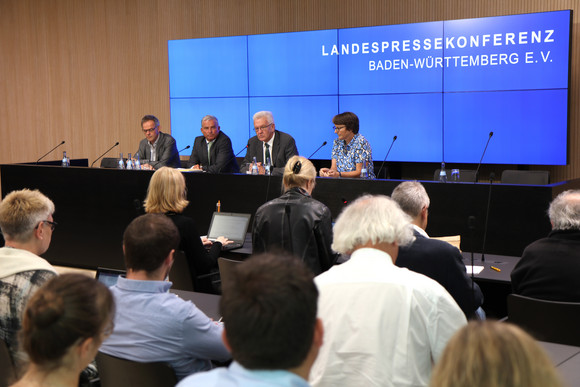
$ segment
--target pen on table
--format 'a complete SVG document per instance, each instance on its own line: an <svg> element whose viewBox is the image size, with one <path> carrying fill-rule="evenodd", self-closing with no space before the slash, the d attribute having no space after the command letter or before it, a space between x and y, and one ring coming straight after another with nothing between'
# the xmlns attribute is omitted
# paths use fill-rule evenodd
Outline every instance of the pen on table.
<svg viewBox="0 0 580 387"><path fill-rule="evenodd" d="M222 322L223 316L219 318L221 319L218 320L218 323L221 322Z"/></svg>
<svg viewBox="0 0 580 387"><path fill-rule="evenodd" d="M493 266L490 266L491 269L497 271L497 272L501 272L501 269L498 268Z"/></svg>

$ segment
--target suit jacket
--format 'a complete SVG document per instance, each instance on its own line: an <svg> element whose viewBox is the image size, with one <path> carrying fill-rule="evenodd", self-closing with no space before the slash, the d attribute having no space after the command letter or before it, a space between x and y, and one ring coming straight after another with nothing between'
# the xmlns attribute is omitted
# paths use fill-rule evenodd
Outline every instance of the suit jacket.
<svg viewBox="0 0 580 387"><path fill-rule="evenodd" d="M204 171L212 173L239 173L239 167L233 151L230 138L222 131L220 131L211 148L211 166L208 160L207 143L204 136L199 136L195 138L191 155L189 161L190 166L197 164L201 166Z"/></svg>
<svg viewBox="0 0 580 387"><path fill-rule="evenodd" d="M147 139L146 138L140 141L138 153L142 164L149 163L155 170L164 166L180 168L181 164L175 140L171 135L165 133L159 132L159 137L156 149L157 157L157 161L150 161L151 154Z"/></svg>
<svg viewBox="0 0 580 387"><path fill-rule="evenodd" d="M478 285L467 275L460 251L455 247L446 242L425 237L414 229L415 240L411 245L400 248L395 264L400 267L405 267L415 272L428 276L444 287L455 300L468 319L483 302L483 295ZM474 293L471 292L473 284Z"/></svg>
<svg viewBox="0 0 580 387"><path fill-rule="evenodd" d="M274 142L271 151L272 175L283 175L285 165L290 158L295 155L298 155L298 151L293 137L286 133L276 130L275 132ZM247 145L248 149L242 165L241 172L244 173L248 170L253 160L253 157L256 157L257 162L264 162L263 157L263 142L259 140L256 135L255 137L250 138Z"/></svg>
<svg viewBox="0 0 580 387"><path fill-rule="evenodd" d="M580 302L580 289L578 282L580 275L580 230L552 230L548 237L537 240L526 247L520 260L516 265L511 274L511 280L513 293L529 297L553 301L574 302Z"/></svg>

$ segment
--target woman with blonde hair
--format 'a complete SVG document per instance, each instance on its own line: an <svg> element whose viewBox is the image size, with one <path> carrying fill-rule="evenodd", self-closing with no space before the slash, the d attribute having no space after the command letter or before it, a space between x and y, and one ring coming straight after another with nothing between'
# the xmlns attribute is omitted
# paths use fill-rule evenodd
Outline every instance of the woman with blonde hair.
<svg viewBox="0 0 580 387"><path fill-rule="evenodd" d="M94 358L103 340L112 332L115 307L113 298L106 286L93 279L81 274L64 274L50 280L31 297L24 312L22 328L20 333L22 346L29 358L29 364L24 376L12 387L37 386L59 386L78 387L80 373Z"/></svg>
<svg viewBox="0 0 580 387"><path fill-rule="evenodd" d="M256 213L253 225L253 253L259 253L268 251L283 250L296 256L305 262L315 275L329 269L335 263L337 256L331 249L332 239L332 226L330 210L322 203L312 198L311 194L316 184L316 170L309 160L300 156L293 156L288 160L284 170L283 181L284 193L280 197L261 206Z"/></svg>
<svg viewBox="0 0 580 387"><path fill-rule="evenodd" d="M474 320L454 334L448 343L432 374L430 387L556 387L563 385L553 364L545 352L533 338L515 325L493 321L478 321Z"/></svg>
<svg viewBox="0 0 580 387"><path fill-rule="evenodd" d="M222 236L212 243L206 237L202 240L194 221L189 217L181 215L190 202L186 199L187 193L184 177L182 173L174 168L162 167L155 172L150 181L144 205L146 213L158 213L167 215L174 223L179 231L181 239L179 247L186 255L195 291L207 293L217 293L208 277L199 280L199 276L217 271L217 259L220 254L222 245L231 243L228 239ZM203 245L211 245L208 251Z"/></svg>

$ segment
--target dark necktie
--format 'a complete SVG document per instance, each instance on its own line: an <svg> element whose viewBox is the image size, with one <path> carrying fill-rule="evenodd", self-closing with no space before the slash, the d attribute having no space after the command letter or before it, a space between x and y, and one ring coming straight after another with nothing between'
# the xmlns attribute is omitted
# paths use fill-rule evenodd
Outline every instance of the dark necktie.
<svg viewBox="0 0 580 387"><path fill-rule="evenodd" d="M268 163L268 159L270 159L270 165L271 163L271 157L269 149L270 144L266 143L264 144L266 149L265 150L265 158L264 163Z"/></svg>

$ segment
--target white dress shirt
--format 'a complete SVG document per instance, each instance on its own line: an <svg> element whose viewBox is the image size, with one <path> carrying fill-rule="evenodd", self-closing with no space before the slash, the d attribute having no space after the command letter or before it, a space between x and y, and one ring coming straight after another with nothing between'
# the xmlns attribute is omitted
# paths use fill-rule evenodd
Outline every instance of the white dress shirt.
<svg viewBox="0 0 580 387"><path fill-rule="evenodd" d="M432 367L439 358L447 342L456 331L466 324L465 316L454 300L440 284L425 276L394 265L390 256L380 250L364 248L354 251L350 260L318 276L315 280L320 293L318 314L324 325L324 342L310 375L310 383L315 386L428 386Z"/></svg>

